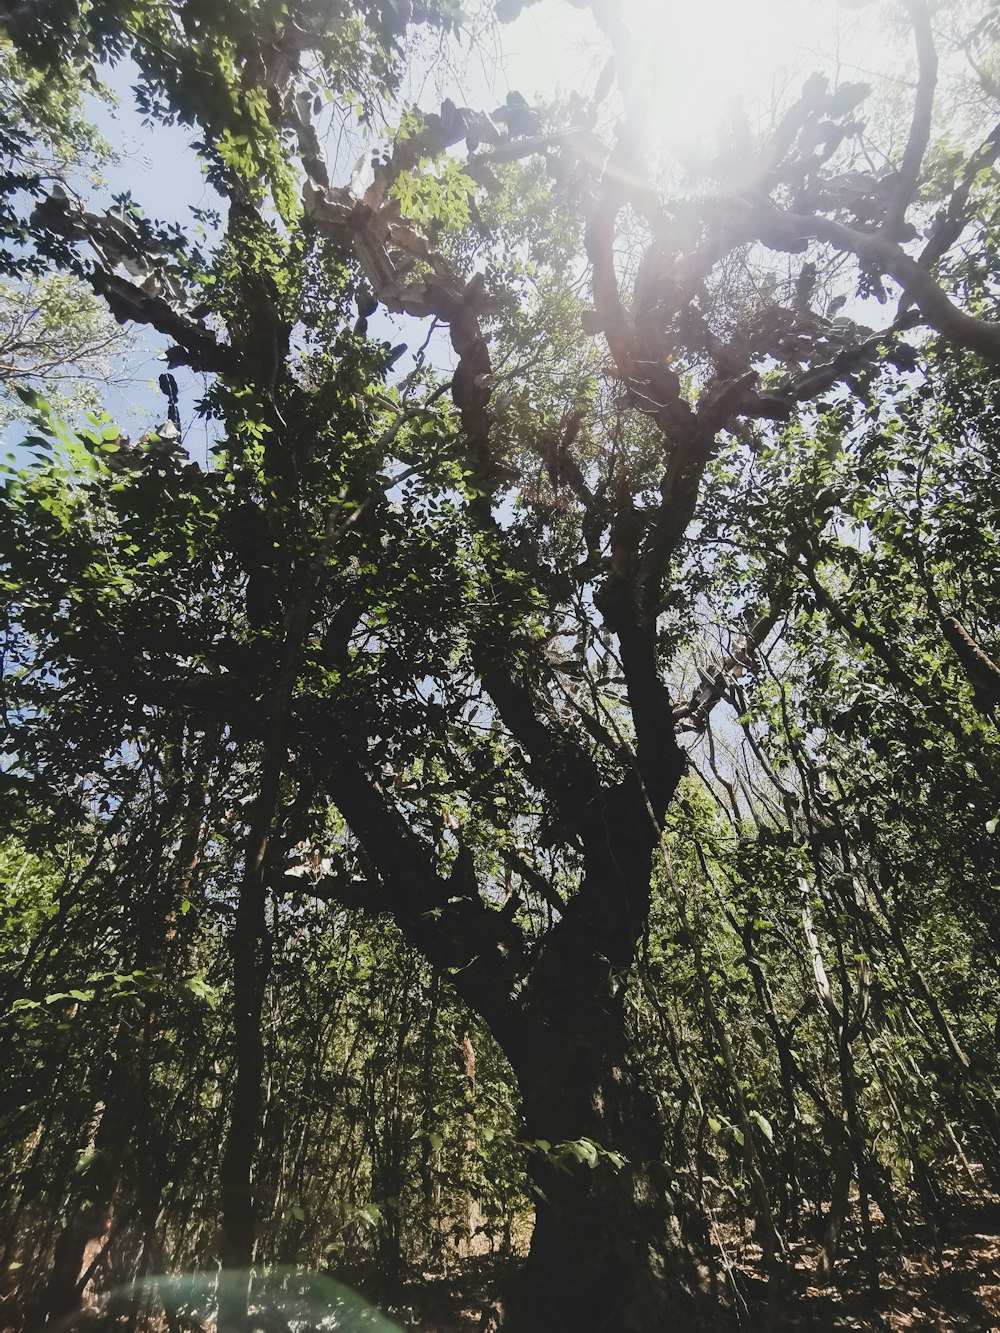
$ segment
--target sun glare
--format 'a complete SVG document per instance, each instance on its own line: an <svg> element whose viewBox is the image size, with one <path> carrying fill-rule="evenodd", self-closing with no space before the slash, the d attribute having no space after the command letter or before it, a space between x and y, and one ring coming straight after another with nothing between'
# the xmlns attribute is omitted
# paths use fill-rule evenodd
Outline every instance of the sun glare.
<svg viewBox="0 0 1000 1333"><path fill-rule="evenodd" d="M853 79L895 60L896 53L884 48L873 50L871 17L876 6L839 3L834 0L624 0L623 12L631 31L641 36L642 65L629 76L639 81L647 102L650 136L681 160L710 151L726 121L745 118L752 133L769 125L775 112L794 98L806 77L819 68L842 79ZM504 37L503 79L543 100L560 92L589 93L607 56L607 43L588 12L558 0L547 0L525 11Z"/></svg>
<svg viewBox="0 0 1000 1333"><path fill-rule="evenodd" d="M805 78L818 69L845 79L857 77L858 69L873 64L870 16L830 0L699 0L695 3L660 3L656 0L635 0L627 7L635 30L648 36L646 66L642 75L654 120L652 135L680 157L707 151L717 137L721 126L742 123L752 134L769 125L777 112L796 96Z"/></svg>
<svg viewBox="0 0 1000 1333"><path fill-rule="evenodd" d="M829 26L818 7L805 0L700 0L696 3L657 4L655 0L643 0L632 7L635 30L648 34L647 66L642 75L664 139L679 147L699 144L737 104L749 115L755 102L764 109L807 69L815 49L819 28Z"/></svg>

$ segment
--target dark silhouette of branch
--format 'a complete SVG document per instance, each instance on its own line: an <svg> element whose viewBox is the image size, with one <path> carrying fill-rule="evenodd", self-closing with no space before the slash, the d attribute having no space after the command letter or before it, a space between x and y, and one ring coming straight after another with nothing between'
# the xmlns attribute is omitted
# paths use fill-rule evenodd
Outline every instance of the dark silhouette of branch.
<svg viewBox="0 0 1000 1333"><path fill-rule="evenodd" d="M913 26L919 65L918 85L908 141L900 167L894 191L885 215L883 230L890 237L897 237L905 220L905 214L914 197L930 136L934 98L937 80L938 62L926 0L904 0Z"/></svg>

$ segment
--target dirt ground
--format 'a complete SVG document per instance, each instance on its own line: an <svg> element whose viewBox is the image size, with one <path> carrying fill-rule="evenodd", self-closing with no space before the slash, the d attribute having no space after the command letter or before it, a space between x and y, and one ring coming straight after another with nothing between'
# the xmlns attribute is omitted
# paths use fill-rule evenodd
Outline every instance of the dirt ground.
<svg viewBox="0 0 1000 1333"><path fill-rule="evenodd" d="M985 1333L990 1329L1000 1333L1000 1200L957 1206L944 1231L935 1236L928 1227L910 1237L905 1248L884 1246L880 1261L873 1263L857 1253L847 1253L838 1265L833 1283L817 1286L815 1275L818 1246L798 1246L789 1254L782 1291L770 1304L756 1248L750 1245L731 1256L733 1297L732 1328L750 1333L778 1333L782 1330L807 1330L816 1333L838 1330L862 1330L866 1333ZM482 1320L505 1271L499 1262L486 1257L467 1261L449 1275L424 1274L409 1284L403 1300L391 1314L412 1333L473 1333L489 1325Z"/></svg>
<svg viewBox="0 0 1000 1333"><path fill-rule="evenodd" d="M815 1253L804 1251L794 1255L794 1285L781 1303L778 1329L877 1330L881 1333L909 1333L916 1330L933 1330L937 1333L1000 1330L1000 1204L990 1203L964 1209L950 1220L947 1235L916 1237L917 1243L903 1252L887 1253L876 1273L858 1257L849 1257L831 1286L815 1286Z"/></svg>
<svg viewBox="0 0 1000 1333"><path fill-rule="evenodd" d="M712 1318L719 1312L718 1333L836 1333L847 1329L870 1333L1000 1333L1000 1198L958 1199L936 1232L927 1225L908 1232L904 1242L876 1229L877 1255L861 1253L856 1236L848 1236L832 1282L821 1286L815 1277L820 1244L794 1246L786 1256L779 1289L771 1292L765 1280L759 1247L741 1242L736 1228L721 1238L726 1251L718 1279L729 1300L712 1305ZM358 1276L341 1275L408 1333L482 1333L496 1328L497 1292L502 1292L518 1260L456 1253L448 1273L414 1273L391 1301ZM117 1333L124 1326L101 1297L58 1328L64 1333ZM184 1323L183 1328L201 1333L214 1327L211 1319ZM282 1319L261 1324L276 1333L298 1326ZM167 1333L167 1325L158 1317L150 1327Z"/></svg>

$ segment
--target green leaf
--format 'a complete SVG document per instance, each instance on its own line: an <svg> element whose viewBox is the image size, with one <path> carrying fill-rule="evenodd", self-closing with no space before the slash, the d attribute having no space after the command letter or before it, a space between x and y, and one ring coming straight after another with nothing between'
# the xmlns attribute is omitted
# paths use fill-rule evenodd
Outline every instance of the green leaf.
<svg viewBox="0 0 1000 1333"><path fill-rule="evenodd" d="M382 1210L377 1204L369 1203L358 1208L355 1215L356 1219L370 1229L376 1229L382 1220Z"/></svg>
<svg viewBox="0 0 1000 1333"><path fill-rule="evenodd" d="M204 1001L211 1008L217 1008L221 1000L221 996L218 990L212 986L200 975L193 975L185 980L183 984L186 989L197 998Z"/></svg>
<svg viewBox="0 0 1000 1333"><path fill-rule="evenodd" d="M758 1111L753 1111L752 1117L770 1143L773 1144L774 1140L773 1130L769 1121Z"/></svg>
<svg viewBox="0 0 1000 1333"><path fill-rule="evenodd" d="M48 405L46 401L38 391L26 385L14 384L13 388L15 393L28 408L37 411L48 411Z"/></svg>

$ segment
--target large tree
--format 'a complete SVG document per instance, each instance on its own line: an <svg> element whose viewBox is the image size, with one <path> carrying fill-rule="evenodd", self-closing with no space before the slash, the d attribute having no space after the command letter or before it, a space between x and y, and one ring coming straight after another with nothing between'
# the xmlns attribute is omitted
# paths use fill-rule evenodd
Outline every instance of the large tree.
<svg viewBox="0 0 1000 1333"><path fill-rule="evenodd" d="M683 189L654 162L635 38L622 6L590 5L616 59L619 118L602 140L595 99L537 112L514 93L492 115L445 101L438 111L410 110L379 140L365 189L337 183L322 150L329 117L385 115L405 61L429 58L405 42L414 22L448 30L460 21L448 5L294 6L58 6L45 34L14 10L11 36L35 63L132 56L149 116L192 124L223 214L202 246L133 212L93 212L62 192L36 192L29 233L37 252L86 280L117 318L148 325L171 340L170 365L209 377L200 409L220 422L215 471L185 463L166 428L134 446L109 423L90 434L87 495L48 506L73 597L59 606L12 596L11 633L26 666L12 709L25 799L52 802L170 718L235 754L250 800L235 814L241 875L232 934L236 1063L222 1166L222 1264L236 1275L252 1265L264 1067L261 1012L270 963L268 903L309 883L313 896L387 915L493 1032L517 1079L536 1215L530 1257L509 1317L518 1328L687 1329L699 1318L699 1236L679 1212L666 1168L661 1115L631 1046L626 985L648 923L664 825L689 764L687 747L776 633L802 579L835 623L836 590L818 569L817 532L793 508L803 489L825 524L821 469L792 484L779 471L814 425L844 441L854 427L849 398L917 373L930 354L1000 358L989 276L975 268L992 228L999 132L972 133L966 151L930 159L938 55L928 5L906 0L916 86L906 143L875 161L862 110L867 88L812 76L758 137L743 137L735 183L722 156ZM667 685L700 614L699 543L715 533L744 550L742 624L692 694ZM942 581L924 573L921 629L989 713L998 667ZM742 449L772 460L793 501L751 493L733 513L698 508L707 476ZM409 350L372 337L379 311L420 321ZM49 577L50 541L18 555L14 590ZM219 1312L226 1329L246 1321L246 1282L233 1278ZM839 310L869 298L893 310L876 329ZM450 339L451 372L427 341L430 324ZM765 1251L779 1246L764 1205L757 1216ZM876 633L847 611L848 623L877 656ZM33 501L15 488L10 537ZM753 1129L744 1113L747 1168L756 1181Z"/></svg>

